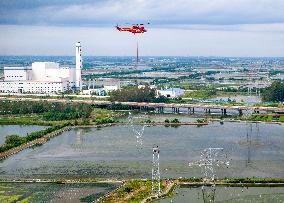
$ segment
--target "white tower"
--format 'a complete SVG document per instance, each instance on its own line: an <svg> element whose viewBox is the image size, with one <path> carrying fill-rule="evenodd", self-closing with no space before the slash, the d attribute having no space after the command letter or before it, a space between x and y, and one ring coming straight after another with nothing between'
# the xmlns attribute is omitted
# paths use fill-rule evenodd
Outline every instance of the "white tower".
<svg viewBox="0 0 284 203"><path fill-rule="evenodd" d="M80 91L82 91L82 82L81 77L82 61L82 53L81 46L80 42L77 42L76 45L76 89Z"/></svg>

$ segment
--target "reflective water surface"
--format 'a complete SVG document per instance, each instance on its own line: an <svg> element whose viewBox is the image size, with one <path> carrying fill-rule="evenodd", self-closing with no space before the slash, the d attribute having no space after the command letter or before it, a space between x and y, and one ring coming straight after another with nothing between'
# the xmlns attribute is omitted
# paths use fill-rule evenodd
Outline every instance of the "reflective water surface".
<svg viewBox="0 0 284 203"><path fill-rule="evenodd" d="M0 125L0 145L4 143L5 141L5 137L8 135L16 135L14 134L21 136L26 136L28 132L29 133L35 131L43 130L44 129L48 127L44 126L28 125Z"/></svg>
<svg viewBox="0 0 284 203"><path fill-rule="evenodd" d="M214 188L208 187L177 188L176 191L177 194L172 197L155 201L157 203L169 203L173 202L180 203L187 203L192 202L196 203L223 202L228 202L239 203L237 202L245 203L243 202L252 203L265 203L269 202L278 203L284 202L284 191L282 187L230 187L218 186Z"/></svg>
<svg viewBox="0 0 284 203"><path fill-rule="evenodd" d="M228 101L228 99L233 100L237 102L243 102L248 105L252 105L254 104L261 103L261 97L252 95L230 95L226 96L219 96L212 99L215 100L219 100Z"/></svg>
<svg viewBox="0 0 284 203"><path fill-rule="evenodd" d="M268 124L262 123L258 124L225 122L222 126L219 122L214 122L206 126L201 127L193 126L186 126L172 127L158 126L146 127L143 137L143 147L136 147L136 138L129 126L116 126L101 128L84 128L74 129L52 139L43 145L32 149L27 149L5 160L0 162L0 177L12 177L17 176L24 177L32 175L42 177L46 176L50 177L77 176L119 178L151 178L152 147L157 144L160 149L160 169L162 177L198 177L202 176L201 169L197 166L188 167L188 163L200 159L200 153L204 148L213 147L222 147L227 154L230 162L229 167L220 167L216 169L216 173L217 177L246 177L250 176L263 177L284 177L284 125ZM135 126L138 128L142 126Z"/></svg>
<svg viewBox="0 0 284 203"><path fill-rule="evenodd" d="M26 202L37 203L50 202L48 203L57 202L75 203L82 202L93 202L97 199L102 196L106 193L113 190L119 186L117 184L95 183L80 184L78 183L67 184L45 183L0 183L0 202Z"/></svg>

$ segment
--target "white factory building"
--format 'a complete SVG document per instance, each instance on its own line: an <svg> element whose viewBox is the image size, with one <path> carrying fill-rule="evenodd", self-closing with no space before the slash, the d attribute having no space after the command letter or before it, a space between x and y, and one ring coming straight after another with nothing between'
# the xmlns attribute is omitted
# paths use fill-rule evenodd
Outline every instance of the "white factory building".
<svg viewBox="0 0 284 203"><path fill-rule="evenodd" d="M169 98L176 98L180 97L184 95L184 90L180 88L168 88L170 89L159 90L157 91L159 96L163 96Z"/></svg>
<svg viewBox="0 0 284 203"><path fill-rule="evenodd" d="M4 67L4 81L0 81L0 92L5 93L31 93L35 94L48 93L57 93L64 92L68 90L73 90L75 89L81 91L82 89L81 71L82 67L82 62L81 45L79 41L76 45L76 68L64 67L60 67L58 63L52 62L34 62L31 67Z"/></svg>

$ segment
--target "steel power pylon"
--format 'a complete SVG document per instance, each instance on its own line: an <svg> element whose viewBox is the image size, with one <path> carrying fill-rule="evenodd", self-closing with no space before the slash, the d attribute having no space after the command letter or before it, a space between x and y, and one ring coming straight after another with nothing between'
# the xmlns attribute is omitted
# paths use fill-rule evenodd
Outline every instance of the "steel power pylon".
<svg viewBox="0 0 284 203"><path fill-rule="evenodd" d="M152 194L159 196L161 190L160 185L160 179L159 162L159 155L160 151L158 146L154 147L153 148L153 152L152 169Z"/></svg>
<svg viewBox="0 0 284 203"><path fill-rule="evenodd" d="M189 163L189 166L193 166L196 165L200 167L203 167L204 177L205 177L204 180L207 180L214 181L216 175L214 170L216 166L220 166L223 165L227 166L229 165L229 161L227 159L227 155L223 153L223 148L205 148L201 153L201 159L193 163Z"/></svg>
<svg viewBox="0 0 284 203"><path fill-rule="evenodd" d="M201 159L195 162L191 163L189 163L189 166L198 166L203 168L204 177L203 182L205 182L209 181L213 182L213 185L209 186L202 185L202 194L204 202L205 203L207 203L214 202L215 198L215 190L216 192L215 183L215 175L216 177L215 171L215 167L224 165L228 167L229 163L228 159L227 158L227 154L224 153L224 149L222 148L205 148L201 153Z"/></svg>
<svg viewBox="0 0 284 203"><path fill-rule="evenodd" d="M128 120L133 132L136 137L136 142L137 142L136 146L138 147L143 145L143 136L146 125L145 120L147 120L147 114L142 115L138 116L135 116L130 113L132 112L129 112Z"/></svg>

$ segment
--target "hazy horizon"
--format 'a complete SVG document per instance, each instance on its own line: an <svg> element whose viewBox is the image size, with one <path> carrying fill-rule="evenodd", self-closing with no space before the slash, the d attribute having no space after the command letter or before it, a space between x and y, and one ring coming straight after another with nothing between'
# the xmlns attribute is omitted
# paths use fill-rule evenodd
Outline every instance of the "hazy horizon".
<svg viewBox="0 0 284 203"><path fill-rule="evenodd" d="M161 1L149 0L123 0L119 1L111 0L64 0L60 1L52 0L47 1L41 0L36 1L28 0L1 0L0 5L0 40L1 46L0 55L74 55L74 44L78 41L82 41L83 55L100 56L130 56L136 54L136 42L139 41L139 54L146 56L212 56L235 57L284 57L284 0L233 0L229 1L219 0L178 0L174 1L168 0ZM142 35L136 36L130 33L118 32L114 26L118 24L122 26L129 26L133 23L146 23L150 21L150 25L146 24L147 32Z"/></svg>
<svg viewBox="0 0 284 203"><path fill-rule="evenodd" d="M167 58L165 57L173 58L177 57L186 58L253 58L284 58L284 56L191 56L173 55L139 55L139 58L147 58L156 57ZM75 59L75 55L0 55L0 57L74 57ZM107 55L109 56L103 55L82 55L83 59L85 57L116 57L120 58L125 57L136 57L136 55L123 55L125 56L119 55Z"/></svg>

